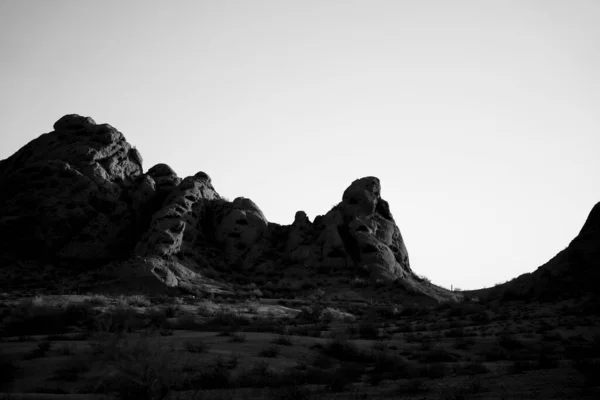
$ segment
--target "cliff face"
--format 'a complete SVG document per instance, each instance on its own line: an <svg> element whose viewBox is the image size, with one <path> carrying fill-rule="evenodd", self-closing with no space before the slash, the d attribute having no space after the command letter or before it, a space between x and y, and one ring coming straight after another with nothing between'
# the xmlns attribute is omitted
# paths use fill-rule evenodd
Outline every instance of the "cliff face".
<svg viewBox="0 0 600 400"><path fill-rule="evenodd" d="M298 268L325 274L357 276L383 281L408 280L414 279L404 241L385 200L381 199L381 185L376 177L367 177L353 181L343 194L341 202L326 214L311 222L303 211L296 212L294 224L287 226L269 223L258 206L248 199L240 197L230 202L222 198L213 187L210 177L203 172L181 179L168 165L158 164L143 173L141 155L129 144L118 130L107 124L97 124L89 117L68 114L54 124L54 131L42 135L29 143L8 159L0 161L0 235L6 239L0 244L2 269L26 261L35 265L84 270L110 265L121 280L138 281L140 285L176 287L190 290L212 282L207 275L224 280L231 271L247 274L292 268Z"/></svg>

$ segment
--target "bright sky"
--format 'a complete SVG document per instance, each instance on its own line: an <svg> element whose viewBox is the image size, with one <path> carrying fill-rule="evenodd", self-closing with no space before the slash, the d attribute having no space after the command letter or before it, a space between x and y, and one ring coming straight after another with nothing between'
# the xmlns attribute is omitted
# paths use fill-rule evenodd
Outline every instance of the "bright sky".
<svg viewBox="0 0 600 400"><path fill-rule="evenodd" d="M255 200L270 221L289 225L297 210L305 210L312 220L339 202L345 188L357 177L379 176L383 193L403 234L414 270L441 285L470 289L488 286L534 270L564 248L575 237L600 193L600 1L500 0L440 1L283 1L16 1L0 0L0 160L9 156L33 138L52 130L53 123L64 114L77 113L117 127L141 152L145 169L163 161L184 177L202 170L211 176L217 192L231 199L241 195Z"/></svg>

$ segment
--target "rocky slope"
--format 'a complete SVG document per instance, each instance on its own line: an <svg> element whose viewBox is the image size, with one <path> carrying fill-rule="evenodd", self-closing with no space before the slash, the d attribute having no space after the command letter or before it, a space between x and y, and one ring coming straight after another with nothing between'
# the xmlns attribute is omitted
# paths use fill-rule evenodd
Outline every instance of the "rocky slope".
<svg viewBox="0 0 600 400"><path fill-rule="evenodd" d="M522 275L504 284L488 289L470 292L481 297L531 300L535 299L552 301L567 298L591 295L597 295L597 283L600 279L600 203L596 203L579 233L567 247L546 263L533 272Z"/></svg>
<svg viewBox="0 0 600 400"><path fill-rule="evenodd" d="M41 269L49 267L83 272L102 267L116 276L122 282L134 282L144 288L174 287L192 291L202 288L218 288L232 272L250 275L293 268L336 276L359 276L381 282L400 281L411 284L424 283L412 273L403 238L386 201L381 198L381 184L375 176L357 179L343 192L342 201L327 213L311 222L303 211L296 212L294 224L283 226L268 222L258 206L249 199L240 197L230 202L222 198L213 187L210 177L204 171L182 179L166 164L158 164L143 172L141 155L118 130L107 124L97 124L89 117L68 114L57 121L52 132L44 134L29 143L8 159L0 161L0 234L4 239L0 244L0 261L4 272L24 263Z"/></svg>

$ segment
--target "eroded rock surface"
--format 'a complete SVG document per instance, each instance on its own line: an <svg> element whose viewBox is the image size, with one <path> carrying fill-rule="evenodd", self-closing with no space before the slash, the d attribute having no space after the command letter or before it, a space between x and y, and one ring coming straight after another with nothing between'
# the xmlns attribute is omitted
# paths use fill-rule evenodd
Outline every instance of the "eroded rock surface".
<svg viewBox="0 0 600 400"><path fill-rule="evenodd" d="M107 264L123 280L131 280L150 287L149 281L156 280L158 286L192 288L217 282L206 277L224 280L233 272L247 274L277 272L288 268L342 276L362 275L375 280L392 281L411 277L412 273L403 239L386 202L381 197L381 184L376 177L367 177L353 181L343 194L341 202L326 214L311 222L303 211L298 211L292 225L284 226L268 222L259 207L250 199L239 197L232 202L223 199L215 189L208 174L201 172L182 179L167 164L158 164L143 172L141 155L129 144L118 130L107 124L97 124L89 117L67 115L54 123L54 130L32 141L9 158L0 162L0 235L8 239L1 244L3 266L24 258L37 260L41 264L87 268Z"/></svg>
<svg viewBox="0 0 600 400"><path fill-rule="evenodd" d="M128 189L142 172L141 156L125 139L119 131L107 124L96 124L91 118L68 114L54 124L55 131L40 136L29 143L8 159L0 161L0 234L7 239L2 241L2 252L4 260L37 258L56 262L69 261L72 265L81 262L100 262L126 256L135 238L131 236L134 218L126 198Z"/></svg>

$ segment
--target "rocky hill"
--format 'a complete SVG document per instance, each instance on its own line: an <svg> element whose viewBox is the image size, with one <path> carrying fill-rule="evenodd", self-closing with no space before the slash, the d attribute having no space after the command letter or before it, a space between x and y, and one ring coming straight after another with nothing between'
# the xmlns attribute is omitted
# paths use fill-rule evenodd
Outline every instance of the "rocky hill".
<svg viewBox="0 0 600 400"><path fill-rule="evenodd" d="M54 130L33 140L7 159L0 161L0 236L0 259L4 281L25 285L29 271L38 271L38 280L46 281L63 272L82 275L100 271L115 278L112 284L138 287L144 290L161 290L167 287L190 291L226 290L233 276L275 276L282 271L298 271L314 275L365 279L372 282L395 282L416 292L428 292L427 284L413 273L404 241L387 202L382 198L380 181L374 177L366 177L353 181L343 194L341 201L326 214L310 221L304 212L297 211L293 225L284 226L268 222L258 206L249 199L241 197L229 202L219 195L207 174L203 172L182 179L167 164L158 164L144 172L140 153L126 141L122 133L108 124L96 124L92 118L66 114L54 124Z"/></svg>
<svg viewBox="0 0 600 400"><path fill-rule="evenodd" d="M532 300L556 300L591 295L597 296L597 283L600 278L600 203L596 203L579 233L567 247L546 263L533 272L522 275L506 283L492 288L469 292L474 295L486 298L492 298Z"/></svg>

